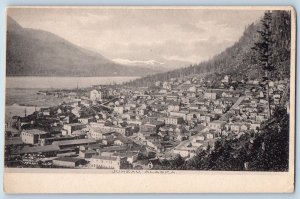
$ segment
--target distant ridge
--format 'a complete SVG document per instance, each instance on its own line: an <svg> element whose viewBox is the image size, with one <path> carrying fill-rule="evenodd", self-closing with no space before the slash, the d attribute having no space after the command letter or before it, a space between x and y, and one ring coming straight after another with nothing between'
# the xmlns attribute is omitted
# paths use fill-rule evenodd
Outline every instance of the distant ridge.
<svg viewBox="0 0 300 199"><path fill-rule="evenodd" d="M144 76L160 72L157 70L135 66L128 66L116 63L106 58L100 54L77 46L62 38L52 33L46 31L26 28L24 28L18 24L15 20L8 16L7 19L7 35L6 74L8 76Z"/></svg>

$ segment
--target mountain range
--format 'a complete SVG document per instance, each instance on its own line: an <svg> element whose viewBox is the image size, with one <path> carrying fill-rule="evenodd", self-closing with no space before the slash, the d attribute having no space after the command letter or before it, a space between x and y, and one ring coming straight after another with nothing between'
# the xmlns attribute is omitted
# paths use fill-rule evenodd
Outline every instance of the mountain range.
<svg viewBox="0 0 300 199"><path fill-rule="evenodd" d="M45 31L36 29L24 28L15 21L15 20L8 16L7 20L7 24L6 75L9 76L144 76L161 72L158 68L152 68L140 66L133 66L117 63L105 57L99 53L77 46L62 38L52 33Z"/></svg>

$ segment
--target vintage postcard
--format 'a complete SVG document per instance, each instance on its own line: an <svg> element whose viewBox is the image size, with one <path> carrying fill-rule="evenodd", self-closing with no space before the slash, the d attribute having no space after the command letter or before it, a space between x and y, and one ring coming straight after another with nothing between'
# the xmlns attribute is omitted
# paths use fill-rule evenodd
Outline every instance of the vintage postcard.
<svg viewBox="0 0 300 199"><path fill-rule="evenodd" d="M295 10L291 7L249 7L174 7L118 7L7 7L6 26L6 78L5 109L5 125L4 190L8 193L222 193L260 192L285 193L294 191L295 105Z"/></svg>

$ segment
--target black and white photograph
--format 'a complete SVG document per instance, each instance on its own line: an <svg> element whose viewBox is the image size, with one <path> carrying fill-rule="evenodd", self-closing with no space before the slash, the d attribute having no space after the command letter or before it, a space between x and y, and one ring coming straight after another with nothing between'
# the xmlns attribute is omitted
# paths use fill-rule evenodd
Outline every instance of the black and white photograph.
<svg viewBox="0 0 300 199"><path fill-rule="evenodd" d="M32 171L55 173L57 169L62 172L82 173L147 174L171 175L188 172L214 172L265 173L293 173L294 165L295 74L293 40L293 11L290 7L282 9L271 7L238 9L225 7L211 9L192 7L40 7L11 7L7 9L6 28L5 143L5 170Z"/></svg>

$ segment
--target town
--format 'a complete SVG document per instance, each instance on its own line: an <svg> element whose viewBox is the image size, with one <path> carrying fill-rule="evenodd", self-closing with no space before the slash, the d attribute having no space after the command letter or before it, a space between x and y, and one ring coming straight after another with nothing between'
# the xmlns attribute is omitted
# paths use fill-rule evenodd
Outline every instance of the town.
<svg viewBox="0 0 300 199"><path fill-rule="evenodd" d="M6 124L5 140L5 163L6 167L63 168L100 169L109 169L118 170L122 169L147 170L155 169L161 162L179 156L186 160L193 158L198 150L213 150L215 142L222 139L234 139L246 134L259 134L263 123L268 120L278 105L285 106L289 112L288 101L283 99L288 97L289 79L265 82L260 79L248 80L236 79L230 75L225 74L220 82L213 86L210 79L199 75L186 76L181 78L172 78L168 81L158 82L148 87L131 87L124 85L100 85L89 88L69 91L65 90L39 94L51 95L68 97L70 102L63 102L58 106L43 108L23 117L15 116Z"/></svg>

